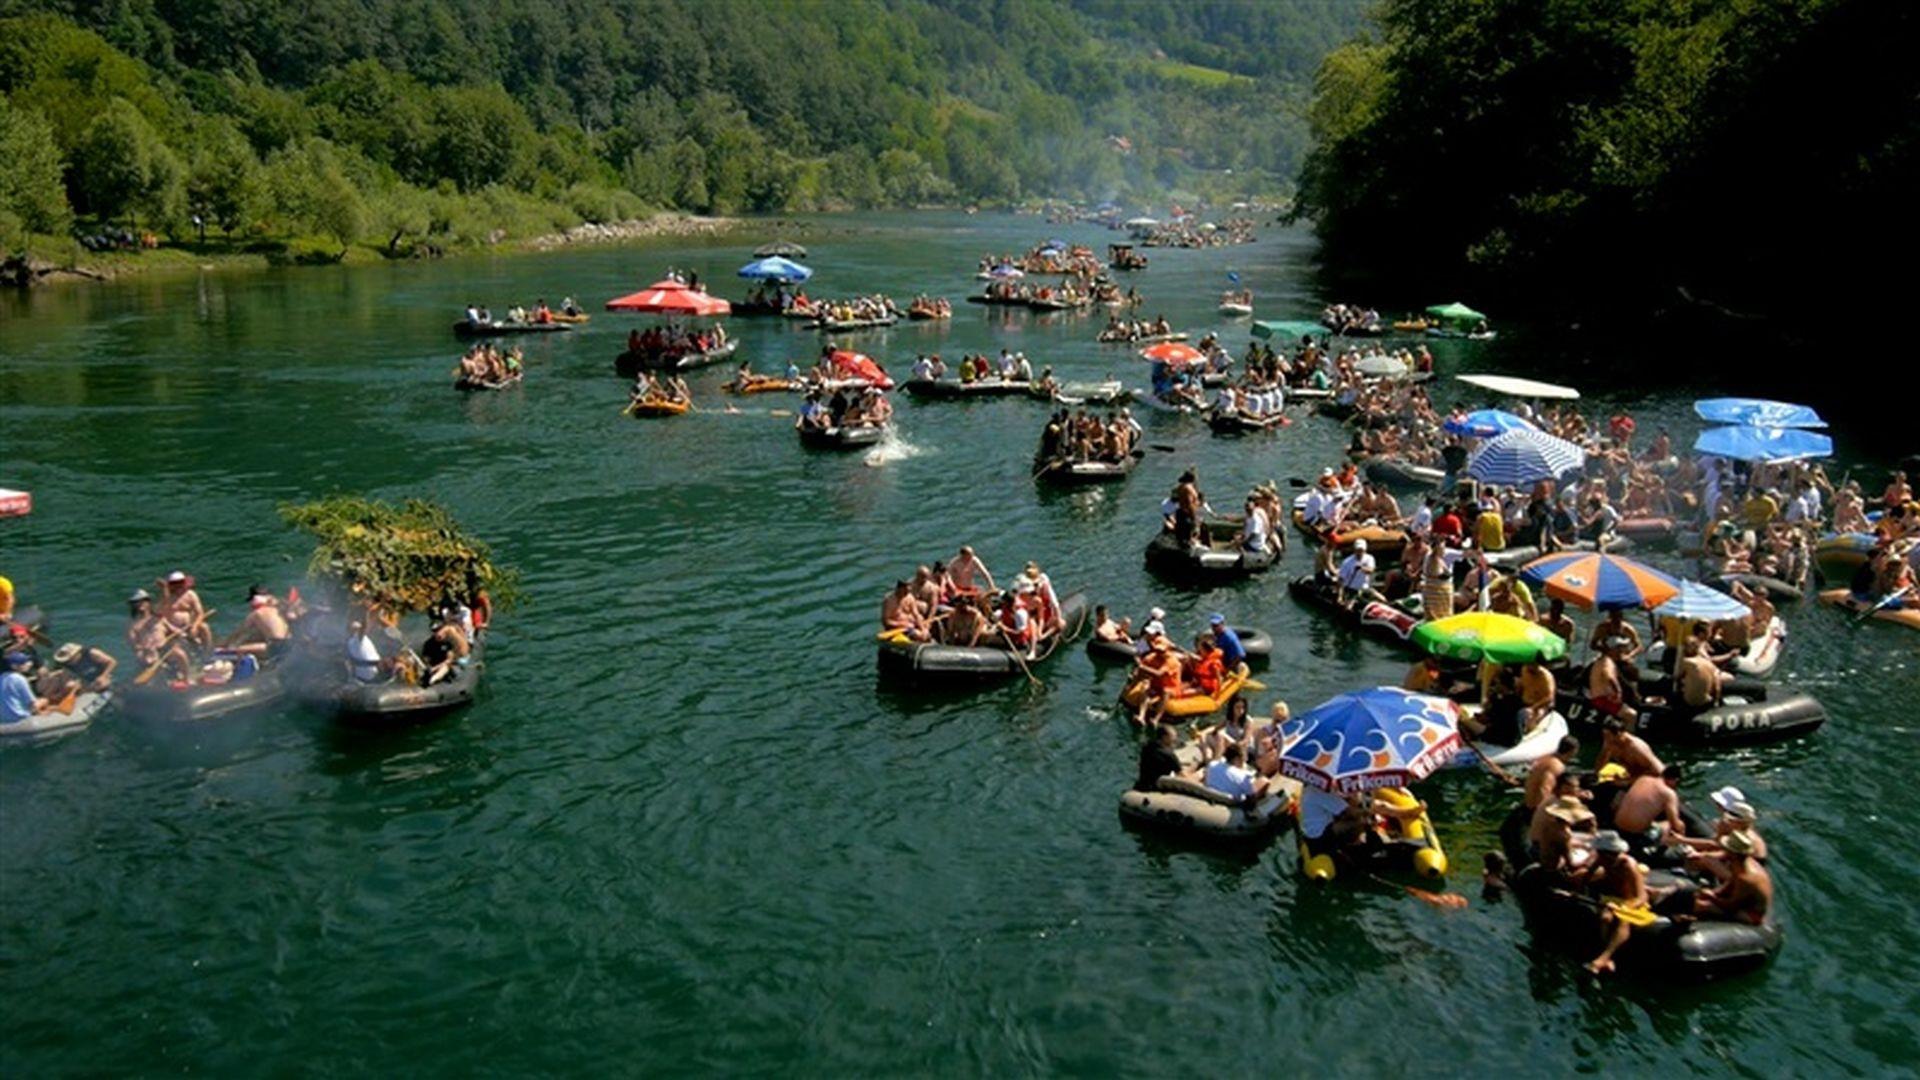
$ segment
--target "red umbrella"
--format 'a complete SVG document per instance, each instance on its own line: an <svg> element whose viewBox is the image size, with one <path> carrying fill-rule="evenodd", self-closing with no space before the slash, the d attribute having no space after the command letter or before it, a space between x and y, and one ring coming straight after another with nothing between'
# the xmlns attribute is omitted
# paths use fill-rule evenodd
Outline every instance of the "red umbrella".
<svg viewBox="0 0 1920 1080"><path fill-rule="evenodd" d="M1141 356L1150 361L1175 365L1180 365L1199 362L1205 360L1205 355L1192 346L1178 342L1161 342L1142 351Z"/></svg>
<svg viewBox="0 0 1920 1080"><path fill-rule="evenodd" d="M687 316L717 316L730 314L730 306L727 301L690 288L682 282L666 279L652 284L638 292L606 302L607 310Z"/></svg>
<svg viewBox="0 0 1920 1080"><path fill-rule="evenodd" d="M884 390L893 388L894 382L875 361L865 355L847 350L837 350L831 354L829 361L832 369L852 377L863 379L871 385Z"/></svg>
<svg viewBox="0 0 1920 1080"><path fill-rule="evenodd" d="M31 512L32 500L30 493L0 488L0 517L25 516Z"/></svg>

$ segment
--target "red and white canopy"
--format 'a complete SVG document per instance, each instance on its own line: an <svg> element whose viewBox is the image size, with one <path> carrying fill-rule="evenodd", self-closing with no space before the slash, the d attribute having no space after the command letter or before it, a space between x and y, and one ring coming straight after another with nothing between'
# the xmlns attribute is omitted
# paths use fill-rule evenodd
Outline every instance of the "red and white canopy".
<svg viewBox="0 0 1920 1080"><path fill-rule="evenodd" d="M730 313L730 305L726 300L711 296L704 292L690 288L684 283L671 279L666 279L651 284L641 291L609 301L605 304L606 310L702 317L726 315Z"/></svg>
<svg viewBox="0 0 1920 1080"><path fill-rule="evenodd" d="M32 498L29 492L0 488L0 518L29 515L32 508Z"/></svg>

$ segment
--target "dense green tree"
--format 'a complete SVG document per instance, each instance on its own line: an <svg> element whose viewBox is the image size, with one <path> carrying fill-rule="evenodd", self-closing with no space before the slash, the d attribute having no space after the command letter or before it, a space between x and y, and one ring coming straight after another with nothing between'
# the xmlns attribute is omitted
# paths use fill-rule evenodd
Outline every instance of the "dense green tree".
<svg viewBox="0 0 1920 1080"><path fill-rule="evenodd" d="M170 178L168 166L159 160L165 149L158 136L137 109L123 98L116 98L84 129L74 150L72 163L77 197L86 210L104 218L121 218L163 202L159 190Z"/></svg>
<svg viewBox="0 0 1920 1080"><path fill-rule="evenodd" d="M188 171L186 190L188 211L228 236L249 223L259 211L264 192L260 162L246 139L230 121L215 121L202 135Z"/></svg>
<svg viewBox="0 0 1920 1080"><path fill-rule="evenodd" d="M49 125L38 113L13 106L0 96L0 212L10 223L4 232L62 233L67 227L72 215L63 184L63 160Z"/></svg>

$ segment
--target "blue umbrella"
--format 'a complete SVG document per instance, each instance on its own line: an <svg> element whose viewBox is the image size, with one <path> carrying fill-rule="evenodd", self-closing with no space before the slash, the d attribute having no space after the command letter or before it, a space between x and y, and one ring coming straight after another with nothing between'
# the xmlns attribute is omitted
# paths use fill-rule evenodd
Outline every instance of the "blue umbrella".
<svg viewBox="0 0 1920 1080"><path fill-rule="evenodd" d="M1427 776L1459 751L1458 708L1449 700L1392 687L1381 687L1344 694L1285 722L1281 727L1281 773L1316 787L1342 793L1385 787L1404 787Z"/></svg>
<svg viewBox="0 0 1920 1080"><path fill-rule="evenodd" d="M1719 424L1747 425L1778 428L1823 428L1828 426L1812 407L1762 399L1734 398L1718 398L1695 401L1695 413L1702 419Z"/></svg>
<svg viewBox="0 0 1920 1080"><path fill-rule="evenodd" d="M804 282L812 276L813 272L810 268L780 256L772 256L751 262L740 268L737 275L744 278L788 282Z"/></svg>
<svg viewBox="0 0 1920 1080"><path fill-rule="evenodd" d="M1654 615L1692 620L1717 621L1746 618L1752 611L1749 607L1728 594L1691 580L1681 580L1679 593L1654 609Z"/></svg>
<svg viewBox="0 0 1920 1080"><path fill-rule="evenodd" d="M1773 463L1831 456L1833 449L1832 438L1816 432L1792 428L1778 428L1739 425L1707 429L1696 438L1693 447L1697 452L1748 462Z"/></svg>
<svg viewBox="0 0 1920 1080"><path fill-rule="evenodd" d="M1544 480L1555 480L1584 466L1586 458L1585 452L1575 444L1531 428L1523 428L1505 432L1484 444L1468 463L1468 475L1482 483L1500 486L1520 486Z"/></svg>
<svg viewBox="0 0 1920 1080"><path fill-rule="evenodd" d="M1460 418L1449 418L1443 425L1444 429L1452 434L1481 438L1491 438L1512 430L1537 430L1534 424L1522 417L1507 411L1493 408L1486 408L1471 412Z"/></svg>

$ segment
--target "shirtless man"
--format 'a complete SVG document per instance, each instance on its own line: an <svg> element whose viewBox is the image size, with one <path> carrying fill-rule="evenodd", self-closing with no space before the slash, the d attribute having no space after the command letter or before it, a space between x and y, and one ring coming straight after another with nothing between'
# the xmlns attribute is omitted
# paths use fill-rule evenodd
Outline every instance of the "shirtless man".
<svg viewBox="0 0 1920 1080"><path fill-rule="evenodd" d="M1703 652L1701 643L1698 638L1689 637L1685 643L1677 675L1680 696L1686 707L1703 710L1720 704L1726 676Z"/></svg>
<svg viewBox="0 0 1920 1080"><path fill-rule="evenodd" d="M990 572L979 559L970 545L962 545L954 559L948 565L948 573L958 595L977 595L997 588ZM984 591L975 581L976 574L985 582Z"/></svg>
<svg viewBox="0 0 1920 1080"><path fill-rule="evenodd" d="M1637 630L1630 624L1624 621L1624 612L1618 608L1608 612L1589 636L1589 648L1596 652L1603 651L1608 641L1614 638L1625 638L1627 642L1626 653L1617 659L1629 662L1643 651L1642 640Z"/></svg>
<svg viewBox="0 0 1920 1080"><path fill-rule="evenodd" d="M1557 707L1557 683L1553 674L1537 658L1522 667L1520 678L1520 693L1522 706L1525 711L1522 721L1522 732L1529 732Z"/></svg>
<svg viewBox="0 0 1920 1080"><path fill-rule="evenodd" d="M1197 485L1197 474L1190 468L1181 475L1171 494L1173 529L1176 538L1185 545L1193 546L1201 543L1200 517L1205 500Z"/></svg>
<svg viewBox="0 0 1920 1080"><path fill-rule="evenodd" d="M178 640L178 632L154 610L152 599L146 590L138 590L129 597L130 621L126 635L134 660L145 669L163 661L174 668L179 680L185 681L191 674L191 663Z"/></svg>
<svg viewBox="0 0 1920 1080"><path fill-rule="evenodd" d="M1685 835L1685 824L1680 815L1680 800L1677 789L1681 777L1677 766L1669 766L1660 773L1639 776L1620 797L1614 809L1613 825L1623 836L1652 838Z"/></svg>
<svg viewBox="0 0 1920 1080"><path fill-rule="evenodd" d="M1568 735L1561 739L1553 752L1535 761L1529 769L1523 788L1524 803L1530 810L1538 810L1554 791L1563 775L1570 775L1568 769L1579 753L1580 744L1575 737Z"/></svg>
<svg viewBox="0 0 1920 1080"><path fill-rule="evenodd" d="M291 630L274 597L263 592L250 596L248 614L241 625L228 640L228 647L234 651L265 658L283 651L290 637Z"/></svg>
<svg viewBox="0 0 1920 1080"><path fill-rule="evenodd" d="M202 647L211 647L212 633L206 622L206 609L193 587L193 580L181 570L174 570L161 581L162 597L159 603L160 614L166 621L191 642Z"/></svg>
<svg viewBox="0 0 1920 1080"><path fill-rule="evenodd" d="M1648 775L1659 775L1665 766L1645 741L1631 732L1625 722L1617 719L1611 719L1603 724L1603 745L1594 766L1596 773L1610 764L1619 764L1626 772L1629 780Z"/></svg>
<svg viewBox="0 0 1920 1080"><path fill-rule="evenodd" d="M1751 835L1743 831L1733 831L1721 838L1721 845L1726 855L1727 879L1718 889L1695 897L1695 914L1761 925L1770 914L1773 891L1770 874L1753 856L1755 843Z"/></svg>
<svg viewBox="0 0 1920 1080"><path fill-rule="evenodd" d="M1106 605L1096 605L1094 616L1094 634L1095 640L1132 645L1130 618L1123 618L1117 621L1112 618Z"/></svg>
<svg viewBox="0 0 1920 1080"><path fill-rule="evenodd" d="M1600 915L1603 929L1608 935L1608 941L1602 952L1585 966L1593 974L1605 974L1614 970L1613 956L1629 939L1634 928L1650 926L1657 919L1649 907L1645 869L1628 855L1628 845L1618 833L1608 829L1596 835L1592 846L1596 856L1595 864L1582 874L1583 881L1595 887L1601 897Z"/></svg>
<svg viewBox="0 0 1920 1080"><path fill-rule="evenodd" d="M1529 843L1539 865L1546 870L1562 874L1571 873L1579 860L1576 854L1575 830L1591 830L1595 818L1577 793L1578 787L1577 778L1565 773L1565 790L1543 803L1533 815L1529 831Z"/></svg>
<svg viewBox="0 0 1920 1080"><path fill-rule="evenodd" d="M896 582L895 588L883 600L881 616L883 631L899 631L912 641L925 642L930 640L931 634L926 614L908 582L903 580Z"/></svg>
<svg viewBox="0 0 1920 1080"><path fill-rule="evenodd" d="M1628 649L1628 641L1620 636L1604 640L1601 656L1589 666L1587 696L1593 708L1604 716L1631 724L1637 717L1637 711L1626 703L1626 689L1623 682L1621 662Z"/></svg>

